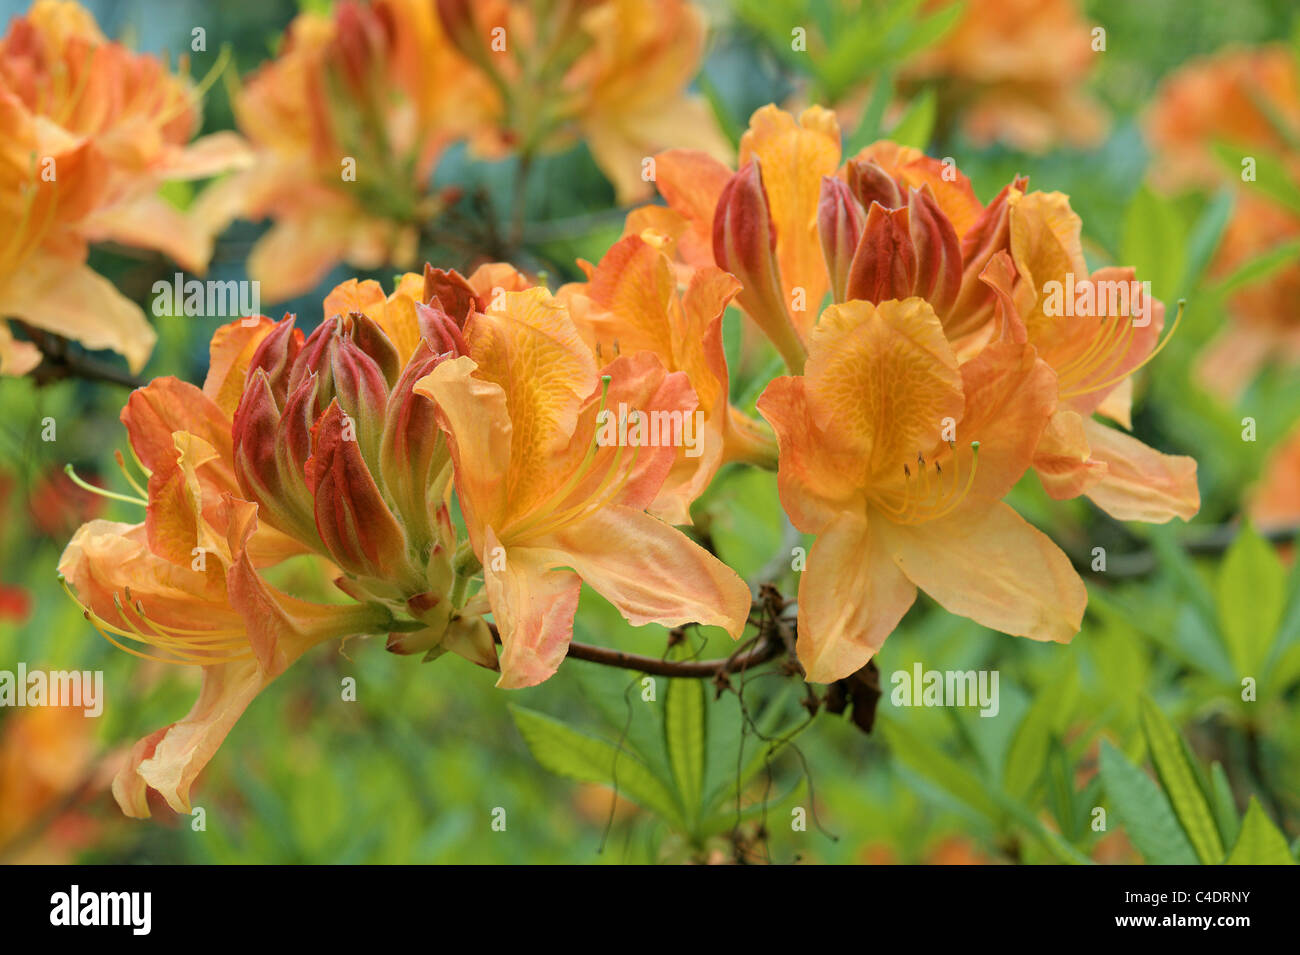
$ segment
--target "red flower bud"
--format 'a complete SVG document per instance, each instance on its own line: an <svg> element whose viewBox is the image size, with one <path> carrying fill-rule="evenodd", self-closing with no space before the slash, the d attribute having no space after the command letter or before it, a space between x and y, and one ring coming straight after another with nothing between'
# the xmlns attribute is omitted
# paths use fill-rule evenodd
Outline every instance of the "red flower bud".
<svg viewBox="0 0 1300 955"><path fill-rule="evenodd" d="M733 175L720 194L713 221L713 247L715 262L733 275L744 285L736 300L769 338L795 373L801 372L807 355L785 305L776 253L777 236L758 160L754 158Z"/></svg>
<svg viewBox="0 0 1300 955"><path fill-rule="evenodd" d="M910 230L908 208L888 209L874 201L868 211L864 229L850 268L845 291L845 300L862 300L878 303L885 300L906 298L912 294L916 278L917 261Z"/></svg>
<svg viewBox="0 0 1300 955"><path fill-rule="evenodd" d="M349 422L338 402L334 400L313 429L313 453L306 466L307 486L314 499L315 524L327 553L345 571L355 575L383 581L394 586L397 593L413 593L425 590L421 574L408 559L407 537L401 524L388 508L363 457Z"/></svg>
<svg viewBox="0 0 1300 955"><path fill-rule="evenodd" d="M818 211L819 233L824 257L831 280L833 300L838 303L844 301L849 271L856 249L865 226L865 213L847 185L841 180L831 177L823 177Z"/></svg>

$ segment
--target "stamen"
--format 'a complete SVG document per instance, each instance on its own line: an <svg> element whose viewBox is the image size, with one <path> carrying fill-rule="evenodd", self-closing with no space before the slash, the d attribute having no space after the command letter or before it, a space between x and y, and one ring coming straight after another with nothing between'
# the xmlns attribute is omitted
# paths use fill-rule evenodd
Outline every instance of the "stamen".
<svg viewBox="0 0 1300 955"><path fill-rule="evenodd" d="M1186 303L1185 299L1179 299L1175 320L1169 330L1146 357L1139 364L1119 375L1101 382L1062 392L1058 397L1066 399L1096 392L1114 386L1144 367L1154 359L1163 349L1179 328L1183 316ZM1130 320L1129 325L1131 331L1132 325ZM1075 381L1080 380L1075 375Z"/></svg>
<svg viewBox="0 0 1300 955"><path fill-rule="evenodd" d="M77 475L71 463L64 467L65 474L79 487L89 492L108 499L118 500L148 508L148 501L109 491L86 482Z"/></svg>
<svg viewBox="0 0 1300 955"><path fill-rule="evenodd" d="M114 453L115 460L125 479L140 496L142 498L147 500L148 494L146 490L142 487L128 470L126 466L125 458L120 450L115 450Z"/></svg>
<svg viewBox="0 0 1300 955"><path fill-rule="evenodd" d="M145 613L142 602L132 599L129 588L124 588L127 604L114 592L113 603L126 627L116 626L94 612L76 597L63 574L58 574L58 581L70 599L80 607L84 618L110 643L133 656L152 661L187 666L209 666L251 659L253 655L245 633L239 630L227 629L196 630L167 626L150 619ZM163 650L167 656L148 653L124 644L114 636L130 641ZM139 625L131 619L127 606L139 617Z"/></svg>
<svg viewBox="0 0 1300 955"><path fill-rule="evenodd" d="M928 470L922 467L922 478L913 483L910 467L904 463L905 485L901 500L892 501L884 497L876 498L873 503L897 524L916 525L942 518L953 512L970 493L978 465L979 441L971 442L972 466L963 486L961 475L961 458L954 453L954 464L950 483L942 479L943 472L938 460L934 461L936 477L932 485ZM955 442L949 442L949 448L955 451ZM923 457L918 454L918 460L923 462Z"/></svg>

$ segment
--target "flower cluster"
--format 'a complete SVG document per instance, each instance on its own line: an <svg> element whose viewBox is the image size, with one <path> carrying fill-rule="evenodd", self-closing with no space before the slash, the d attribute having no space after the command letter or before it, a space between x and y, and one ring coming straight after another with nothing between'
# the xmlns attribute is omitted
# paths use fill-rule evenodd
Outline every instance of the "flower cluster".
<svg viewBox="0 0 1300 955"><path fill-rule="evenodd" d="M1119 518L1162 522L1198 509L1194 461L1164 456L1092 416L1127 423L1129 376L1157 351L1164 308L1140 297L1100 316L1060 315L1045 290L1051 282L1131 282L1131 269L1087 271L1066 196L1033 192L1018 178L984 206L956 168L883 141L842 163L834 117L816 108L797 119L769 106L753 116L735 173L699 151L673 151L656 157L666 205L633 210L624 235L581 281L552 292L507 264L484 265L467 278L434 268L401 277L390 295L373 282L345 282L324 299L324 322L305 338L293 318L238 320L217 332L203 388L164 377L133 394L122 416L141 472L142 524L86 523L68 546L59 568L90 620L113 642L138 655L203 668L204 689L189 716L139 742L113 788L127 813L147 815L149 789L183 811L194 778L251 699L308 648L330 638L383 633L396 654L453 652L500 673L500 687L525 687L549 678L565 657L584 580L634 623L718 625L738 637L749 618L751 591L736 574L673 525L690 523L690 508L725 461L777 466L781 499L793 524L816 539L799 587L797 656L809 681L834 682L865 666L921 590L951 611L1007 633L1066 642L1080 628L1087 591L1061 550L1001 500L1030 468L1055 498L1085 494ZM757 405L772 431L730 404L721 316L733 300L774 342L793 374L770 381ZM301 553L317 556L349 603L311 603L275 587L267 571ZM622 428L700 417L698 454L673 441L605 440L615 408Z"/></svg>
<svg viewBox="0 0 1300 955"><path fill-rule="evenodd" d="M0 374L23 374L40 362L40 352L29 342L16 341L4 319L19 319L34 328L78 339L91 348L109 348L124 355L134 372L144 366L156 337L142 310L86 265L88 243L106 241L162 251L189 271L204 272L212 251L213 231L200 217L183 213L158 194L166 181L205 178L247 162L244 146L235 134L219 133L191 142L199 124L196 88L186 77L170 73L162 62L106 40L87 11L69 0L38 0L24 17L14 19L0 45L0 207L7 225L0 261Z"/></svg>

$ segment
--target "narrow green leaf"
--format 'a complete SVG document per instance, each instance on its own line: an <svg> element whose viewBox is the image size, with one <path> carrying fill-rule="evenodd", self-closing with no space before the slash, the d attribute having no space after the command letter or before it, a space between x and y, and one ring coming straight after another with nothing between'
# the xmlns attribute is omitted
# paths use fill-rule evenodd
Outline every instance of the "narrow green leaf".
<svg viewBox="0 0 1300 955"><path fill-rule="evenodd" d="M1176 818L1167 798L1156 783L1108 742L1103 739L1100 754L1100 776L1113 813L1124 828L1130 840L1150 864L1197 864L1197 855Z"/></svg>
<svg viewBox="0 0 1300 955"><path fill-rule="evenodd" d="M703 782L706 766L706 733L705 688L701 680L678 678L669 680L666 694L664 724L665 743L669 756L677 789L688 820L694 821L699 813Z"/></svg>
<svg viewBox="0 0 1300 955"><path fill-rule="evenodd" d="M1286 602L1286 571L1269 543L1248 524L1243 526L1229 548L1219 572L1216 589L1219 628L1238 677L1262 677L1261 671L1280 625Z"/></svg>
<svg viewBox="0 0 1300 955"><path fill-rule="evenodd" d="M509 709L522 736L539 764L553 773L582 782L600 783L615 788L618 793L659 816L679 829L685 829L681 811L669 789L640 760L604 741L578 731L547 715L512 704Z"/></svg>
<svg viewBox="0 0 1300 955"><path fill-rule="evenodd" d="M1043 772L1053 729L1061 729L1061 715L1072 708L1078 692L1077 671L1070 669L1035 700L1018 727L1006 759L1003 775L1003 788L1010 797L1021 800L1027 797Z"/></svg>
<svg viewBox="0 0 1300 955"><path fill-rule="evenodd" d="M1158 777L1173 806L1179 821L1203 864L1217 864L1223 859L1224 849L1205 794L1198 783L1194 769L1186 755L1181 737L1162 711L1148 698L1144 697L1140 704L1140 720Z"/></svg>
<svg viewBox="0 0 1300 955"><path fill-rule="evenodd" d="M906 112L890 131L889 138L901 145L910 146L923 150L928 146L933 130L936 117L937 99L933 89L927 89L912 100Z"/></svg>
<svg viewBox="0 0 1300 955"><path fill-rule="evenodd" d="M964 767L960 762L933 746L896 719L877 717L877 725L885 737L895 758L978 812L995 821L999 815L999 807L990 794L990 789L986 782Z"/></svg>
<svg viewBox="0 0 1300 955"><path fill-rule="evenodd" d="M1269 818L1256 799L1252 797L1242 823L1240 835L1226 861L1228 865L1295 865L1296 861L1282 833Z"/></svg>
<svg viewBox="0 0 1300 955"><path fill-rule="evenodd" d="M1224 845L1234 844L1239 836L1241 821L1229 782L1220 763L1216 761L1211 765L1211 784L1213 809L1217 825Z"/></svg>
<svg viewBox="0 0 1300 955"><path fill-rule="evenodd" d="M1173 201L1159 198L1144 185L1137 190L1126 211L1121 248L1121 259L1124 264L1134 267L1138 281L1150 281L1156 297L1167 300L1177 295L1184 270L1186 258L1183 242L1187 230Z"/></svg>
<svg viewBox="0 0 1300 955"><path fill-rule="evenodd" d="M1188 296L1201 280L1217 248L1235 205L1233 193L1225 188L1212 199L1197 221L1187 242L1186 263L1179 295Z"/></svg>

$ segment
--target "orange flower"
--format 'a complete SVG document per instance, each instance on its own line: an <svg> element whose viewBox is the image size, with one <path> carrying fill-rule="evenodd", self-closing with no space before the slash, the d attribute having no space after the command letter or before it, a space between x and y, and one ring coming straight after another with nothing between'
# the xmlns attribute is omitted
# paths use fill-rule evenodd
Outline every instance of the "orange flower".
<svg viewBox="0 0 1300 955"><path fill-rule="evenodd" d="M264 318L226 325L213 338L210 371L203 389L165 377L133 393L122 416L136 461L148 479L140 491L147 515L140 525L94 520L78 530L60 560L59 570L90 620L111 642L136 655L203 669L203 689L188 717L139 741L114 783L114 794L127 815L148 816L148 790L156 790L175 811L188 811L190 786L241 713L264 687L311 647L330 638L389 632L389 649L399 653L453 651L495 667L495 651L483 621L458 619L449 611L450 557L456 545L447 504L449 455L434 423L430 402L412 390L415 380L461 348L460 325L446 314L473 290L457 276L428 269L425 276L407 275L388 298L372 283L346 282L326 299L327 321L305 340L290 317L277 324ZM262 570L304 552L318 555L337 568L336 586L355 601L350 605L309 603L270 586Z"/></svg>
<svg viewBox="0 0 1300 955"><path fill-rule="evenodd" d="M997 341L1028 342L1057 373L1058 405L1033 464L1049 493L1060 500L1084 493L1118 519L1163 522L1176 515L1188 520L1200 507L1193 459L1162 455L1130 437L1091 420L1097 411L1128 427L1132 374L1156 355L1165 309L1137 280L1132 269L1101 269L1089 276L1080 245L1081 224L1062 193L1025 193L1026 179L1015 180L984 208L958 169L885 141L868 147L847 164L845 181L824 180L820 231L836 298L876 302L918 294L932 305L960 362L968 363Z"/></svg>
<svg viewBox="0 0 1300 955"><path fill-rule="evenodd" d="M964 10L955 26L905 70L909 81L938 83L941 110L959 121L967 135L978 145L1000 140L1026 151L1041 152L1061 140L1080 145L1094 144L1102 137L1106 124L1104 112L1083 87L1095 56L1091 31L1075 0L965 0ZM955 0L929 0L928 9L944 8Z"/></svg>
<svg viewBox="0 0 1300 955"><path fill-rule="evenodd" d="M304 12L290 24L280 55L253 74L235 98L236 121L255 149L253 166L209 191L199 209L214 227L223 228L234 218L273 219L272 228L254 245L247 266L265 301L279 301L310 290L340 261L366 270L386 264L408 267L417 255L417 225L439 214L444 200L428 191L428 182L445 147L477 126L476 100L486 95L486 81L463 63L444 34L431 4L420 0L376 0L370 4L338 3L331 16Z"/></svg>
<svg viewBox="0 0 1300 955"><path fill-rule="evenodd" d="M1294 148L1293 130L1300 126L1300 76L1293 51L1281 45L1250 50L1233 50L1188 64L1164 80L1145 125L1155 155L1151 170L1152 180L1164 190L1231 185L1236 189L1236 205L1210 268L1211 275L1224 277L1279 246L1300 237L1300 215L1242 183L1239 172L1227 166L1214 150L1220 144L1244 155L1277 156L1293 181L1300 184L1300 160ZM1290 264L1233 292L1228 304L1231 323L1211 342L1198 363L1198 378L1208 390L1226 399L1239 395L1259 370L1270 362L1293 368L1300 363L1300 326L1293 306L1300 292L1300 266Z"/></svg>
<svg viewBox="0 0 1300 955"><path fill-rule="evenodd" d="M1261 480L1252 493L1249 511L1252 521L1258 526L1264 529L1292 527L1300 521L1300 427L1274 448L1265 466Z"/></svg>
<svg viewBox="0 0 1300 955"><path fill-rule="evenodd" d="M1037 442L1056 404L1055 374L1026 344L994 343L960 366L933 308L920 297L879 302L852 301L826 309L811 335L805 375L774 379L759 400L759 410L775 428L780 444L779 488L784 508L797 528L817 536L799 585L797 653L809 680L829 683L858 671L873 656L913 602L919 586L948 610L1000 631L1041 640L1068 641L1080 626L1087 593L1063 552L1000 500L1030 465Z"/></svg>
<svg viewBox="0 0 1300 955"><path fill-rule="evenodd" d="M199 124L196 93L185 78L169 74L162 62L107 41L83 7L61 0L38 0L25 17L13 20L0 48L0 210L11 227L0 248L0 314L79 341L91 348L110 348L125 355L133 371L139 371L151 352L155 335L140 309L85 265L88 242L111 241L163 251L188 271L204 272L211 253L213 232L196 215L183 213L157 194L162 181L208 177L245 161L242 145L234 134L217 134L189 143ZM23 373L40 361L37 350L14 340L7 326L0 322L0 373Z"/></svg>
<svg viewBox="0 0 1300 955"><path fill-rule="evenodd" d="M434 400L451 445L457 491L472 547L457 562L462 583L481 567L485 587L464 606L464 612L492 610L503 645L499 686L513 688L539 684L555 671L566 654L582 580L611 601L632 624L697 622L724 627L735 637L744 629L750 605L750 591L735 573L678 531L644 512L658 496L676 457L676 449L648 431L695 409L696 398L684 373L667 371L653 353L643 351L615 358L601 371L565 308L543 288L502 292L466 324L468 356L440 363L415 388Z"/></svg>
<svg viewBox="0 0 1300 955"><path fill-rule="evenodd" d="M495 93L486 117L495 133L477 137L479 150L494 155L511 148L526 156L567 145L577 136L585 140L597 164L615 186L619 203L646 196L650 188L643 178L643 160L670 141L727 160L731 152L704 99L684 92L696 73L703 53L704 23L697 8L685 0L577 0L555 4L437 0L444 28L467 59L492 80Z"/></svg>
<svg viewBox="0 0 1300 955"><path fill-rule="evenodd" d="M1062 193L1010 194L1010 243L1016 274L1006 269L998 280L999 294L1008 294L1015 304L1004 312L1013 322L1012 338L1027 340L1058 374L1058 405L1033 463L1049 495L1060 500L1084 493L1116 519L1163 523L1176 516L1188 521L1200 508L1195 462L1191 457L1164 455L1121 431L1104 426L1092 416L1098 412L1128 428L1131 402L1131 375L1153 358L1163 344L1164 306L1138 283L1131 268L1104 268L1089 275L1080 244L1081 222ZM1076 289L1078 298L1069 304L1070 290Z"/></svg>
<svg viewBox="0 0 1300 955"><path fill-rule="evenodd" d="M46 819L45 837L34 843L26 839L29 827L41 826L44 818L64 800L95 789L93 720L87 718L79 708L48 706L11 711L0 724L0 857L10 864L68 864L70 853L88 843L96 825L74 804L61 810L55 819Z"/></svg>
<svg viewBox="0 0 1300 955"><path fill-rule="evenodd" d="M740 144L740 171L733 175L724 164L699 150L673 149L656 156L656 183L669 208L647 207L629 214L626 231L635 235L650 227L671 238L675 254L691 269L715 265L734 274L743 286L737 301L774 344L792 370L802 369L806 338L829 285L816 227L822 176L834 175L840 159L840 132L832 112L813 106L796 119L771 104L755 112Z"/></svg>
<svg viewBox="0 0 1300 955"><path fill-rule="evenodd" d="M684 372L695 391L702 428L698 436L692 427L692 445L684 444L650 512L674 524L690 523L689 505L701 494L724 461L741 460L775 465L776 446L766 428L728 404L729 375L722 343L722 313L740 288L734 277L711 265L694 271L684 292L679 293L669 257L661 250L662 236L649 230L644 236L627 236L614 245L596 267L582 261L589 281L562 286L556 298L566 305L581 334L598 356L652 352L669 372Z"/></svg>

